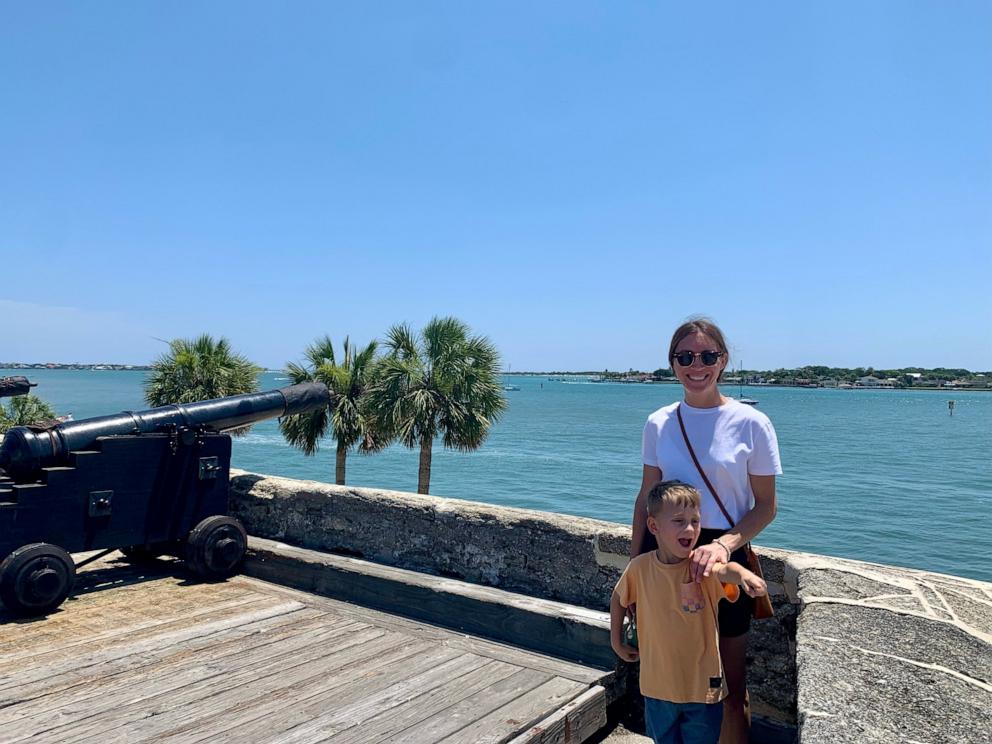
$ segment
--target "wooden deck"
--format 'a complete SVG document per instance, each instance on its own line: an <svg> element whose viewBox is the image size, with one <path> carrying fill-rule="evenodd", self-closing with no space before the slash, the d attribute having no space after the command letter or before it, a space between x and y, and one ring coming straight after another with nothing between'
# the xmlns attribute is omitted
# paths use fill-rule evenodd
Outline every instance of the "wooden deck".
<svg viewBox="0 0 992 744"><path fill-rule="evenodd" d="M0 739L6 744L17 742L291 742L559 742L580 742L605 723L604 672L245 577L214 584L192 583L176 564L162 563L143 571L113 560L114 555L81 570L73 597L49 617L30 621L12 619L0 608Z"/></svg>

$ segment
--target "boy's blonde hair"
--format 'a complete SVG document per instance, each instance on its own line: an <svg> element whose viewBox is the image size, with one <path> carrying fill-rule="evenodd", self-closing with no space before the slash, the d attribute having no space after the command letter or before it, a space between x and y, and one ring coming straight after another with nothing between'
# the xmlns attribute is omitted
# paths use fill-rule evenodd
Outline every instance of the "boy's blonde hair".
<svg viewBox="0 0 992 744"><path fill-rule="evenodd" d="M679 480L666 480L655 484L649 492L647 499L647 514L656 518L665 504L669 504L681 508L694 508L699 509L701 505L701 494L697 489Z"/></svg>

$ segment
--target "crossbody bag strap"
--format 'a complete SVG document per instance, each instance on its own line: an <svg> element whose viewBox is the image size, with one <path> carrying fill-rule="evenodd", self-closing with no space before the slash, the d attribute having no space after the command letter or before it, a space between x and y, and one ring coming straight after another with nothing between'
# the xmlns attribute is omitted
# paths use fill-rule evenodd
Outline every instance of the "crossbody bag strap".
<svg viewBox="0 0 992 744"><path fill-rule="evenodd" d="M715 489L702 468L698 459L689 440L686 430L681 412L681 403L676 408L677 417L681 432L688 451L696 467L704 482L712 494L717 504L730 525L731 529L736 525L721 500Z"/></svg>

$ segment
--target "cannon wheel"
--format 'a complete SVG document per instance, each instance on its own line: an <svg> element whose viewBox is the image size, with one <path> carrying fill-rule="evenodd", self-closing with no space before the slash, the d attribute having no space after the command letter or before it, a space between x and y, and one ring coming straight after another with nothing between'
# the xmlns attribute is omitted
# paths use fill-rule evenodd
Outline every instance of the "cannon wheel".
<svg viewBox="0 0 992 744"><path fill-rule="evenodd" d="M67 552L58 546L46 543L34 543L20 547L7 556L0 565L0 599L11 612L21 615L35 615L47 613L59 606L66 599L73 585L75 576L75 565Z"/></svg>
<svg viewBox="0 0 992 744"><path fill-rule="evenodd" d="M216 515L202 520L189 534L186 545L185 560L187 567L196 574L204 578L224 578L235 574L239 571L244 560L247 544L247 535L245 529L238 520L228 516Z"/></svg>

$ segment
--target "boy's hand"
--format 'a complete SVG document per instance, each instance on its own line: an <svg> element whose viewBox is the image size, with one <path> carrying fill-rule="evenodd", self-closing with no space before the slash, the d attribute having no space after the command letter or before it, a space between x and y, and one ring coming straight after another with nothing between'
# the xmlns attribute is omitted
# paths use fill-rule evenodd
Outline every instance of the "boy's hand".
<svg viewBox="0 0 992 744"><path fill-rule="evenodd" d="M747 595L753 597L763 596L767 594L767 586L765 581L760 577L750 571L744 570L742 574L740 583Z"/></svg>
<svg viewBox="0 0 992 744"><path fill-rule="evenodd" d="M616 643L611 643L612 648L619 658L626 662L631 663L636 662L639 657L638 649L619 642Z"/></svg>

